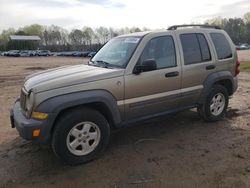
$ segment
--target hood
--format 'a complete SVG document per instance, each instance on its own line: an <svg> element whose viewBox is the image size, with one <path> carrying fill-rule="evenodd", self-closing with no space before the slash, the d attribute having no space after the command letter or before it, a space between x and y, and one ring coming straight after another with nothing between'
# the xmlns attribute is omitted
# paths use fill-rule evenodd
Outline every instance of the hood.
<svg viewBox="0 0 250 188"><path fill-rule="evenodd" d="M51 69L33 74L27 77L26 78L24 86L27 92L28 91L33 90L35 93L68 86L90 82L98 80L106 79L114 77L122 76L124 73L124 69L113 69L107 68L97 67L86 65L77 65L73 66L66 66L53 69Z"/></svg>

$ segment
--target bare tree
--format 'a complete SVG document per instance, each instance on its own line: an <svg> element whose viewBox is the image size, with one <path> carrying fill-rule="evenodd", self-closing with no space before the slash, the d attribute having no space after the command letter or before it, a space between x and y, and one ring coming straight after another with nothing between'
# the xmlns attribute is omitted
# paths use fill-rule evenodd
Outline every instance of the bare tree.
<svg viewBox="0 0 250 188"><path fill-rule="evenodd" d="M98 42L103 44L107 42L108 40L109 34L109 30L105 27L100 27L96 29L96 33L99 40L100 41Z"/></svg>
<svg viewBox="0 0 250 188"><path fill-rule="evenodd" d="M71 42L71 44L76 45L80 45L84 44L84 35L82 31L78 29L75 29L71 31L69 35L69 38Z"/></svg>
<svg viewBox="0 0 250 188"><path fill-rule="evenodd" d="M87 45L92 45L92 43L95 37L95 34L92 28L84 26L86 27L83 28L83 32L84 40L85 40Z"/></svg>

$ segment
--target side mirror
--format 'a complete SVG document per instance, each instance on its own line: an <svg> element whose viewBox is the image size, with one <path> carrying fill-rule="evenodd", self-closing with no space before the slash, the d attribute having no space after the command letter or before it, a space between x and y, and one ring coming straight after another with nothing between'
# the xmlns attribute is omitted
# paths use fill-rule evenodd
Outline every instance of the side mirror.
<svg viewBox="0 0 250 188"><path fill-rule="evenodd" d="M142 65L136 65L134 70L133 73L136 74L140 74L142 72L152 71L157 69L156 61L153 59L149 59L144 61L140 64Z"/></svg>

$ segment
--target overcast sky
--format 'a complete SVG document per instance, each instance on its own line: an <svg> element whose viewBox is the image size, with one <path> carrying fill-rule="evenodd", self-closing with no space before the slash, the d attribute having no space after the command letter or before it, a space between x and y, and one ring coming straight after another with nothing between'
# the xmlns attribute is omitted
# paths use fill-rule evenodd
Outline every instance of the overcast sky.
<svg viewBox="0 0 250 188"><path fill-rule="evenodd" d="M67 29L78 28L82 28L84 25L94 27L104 26L118 28L127 26L128 27L136 26L141 28L146 27L153 29L160 28L158 29L165 28L170 25L197 22L201 22L207 19L219 16L224 17L242 17L246 12L250 11L250 0L170 0L166 1L162 0L0 0L0 31L11 27L16 28L35 23L45 25L49 25L53 24L61 26Z"/></svg>

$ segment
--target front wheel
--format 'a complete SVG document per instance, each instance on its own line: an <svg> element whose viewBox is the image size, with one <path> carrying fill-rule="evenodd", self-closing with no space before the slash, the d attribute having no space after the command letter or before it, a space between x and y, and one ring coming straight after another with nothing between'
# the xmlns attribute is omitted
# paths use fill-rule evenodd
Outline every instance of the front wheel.
<svg viewBox="0 0 250 188"><path fill-rule="evenodd" d="M52 140L52 146L53 150L57 156L67 163L74 165L84 163L94 159L105 149L109 141L110 129L109 125L104 116L96 110L84 108L77 109L71 110L59 118L55 128Z"/></svg>
<svg viewBox="0 0 250 188"><path fill-rule="evenodd" d="M209 122L213 122L221 120L224 116L226 112L228 105L228 99L229 101L228 93L226 88L220 85L214 85L211 89L209 94L207 96L203 105L201 105L198 107L198 111L200 115L205 121Z"/></svg>

